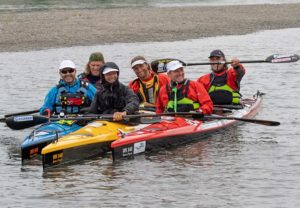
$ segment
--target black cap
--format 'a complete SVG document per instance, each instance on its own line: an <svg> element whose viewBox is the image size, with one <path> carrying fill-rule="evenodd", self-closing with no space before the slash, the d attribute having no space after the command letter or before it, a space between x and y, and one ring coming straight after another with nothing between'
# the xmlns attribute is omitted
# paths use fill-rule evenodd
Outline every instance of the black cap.
<svg viewBox="0 0 300 208"><path fill-rule="evenodd" d="M209 54L211 55L207 58L218 57L224 57L225 59L225 56L223 52L221 50L217 49L218 50L214 50Z"/></svg>

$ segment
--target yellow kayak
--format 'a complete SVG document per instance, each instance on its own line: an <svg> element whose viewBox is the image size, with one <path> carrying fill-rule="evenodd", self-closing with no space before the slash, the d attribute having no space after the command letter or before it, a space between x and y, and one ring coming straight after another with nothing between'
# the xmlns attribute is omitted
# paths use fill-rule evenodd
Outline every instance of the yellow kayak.
<svg viewBox="0 0 300 208"><path fill-rule="evenodd" d="M43 148L41 152L42 156L43 167L46 168L59 165L72 163L103 154L111 150L110 144L124 134L138 130L145 127L150 124L140 124L134 125L126 123L122 123L103 121L95 121L90 123L84 127L72 133L62 137L54 141L50 144Z"/></svg>

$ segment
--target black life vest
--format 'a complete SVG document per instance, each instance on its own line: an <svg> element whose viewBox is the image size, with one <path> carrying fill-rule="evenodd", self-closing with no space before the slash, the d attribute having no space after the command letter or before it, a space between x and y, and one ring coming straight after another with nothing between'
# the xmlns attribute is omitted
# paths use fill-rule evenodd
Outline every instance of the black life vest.
<svg viewBox="0 0 300 208"><path fill-rule="evenodd" d="M227 76L227 72L220 76L215 76L214 73L211 73L210 76L210 87L208 91L209 94L211 99L214 104L239 104L241 96L241 94L237 91L233 90L228 84Z"/></svg>

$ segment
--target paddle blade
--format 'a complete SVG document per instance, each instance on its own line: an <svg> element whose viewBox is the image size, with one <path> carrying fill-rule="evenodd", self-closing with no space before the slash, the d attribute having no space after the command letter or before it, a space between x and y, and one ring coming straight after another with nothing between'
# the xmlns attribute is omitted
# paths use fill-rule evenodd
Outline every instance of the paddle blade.
<svg viewBox="0 0 300 208"><path fill-rule="evenodd" d="M178 61L182 63L184 67L187 64L182 61L178 59L171 58L167 58L165 59L161 59L153 61L150 63L151 67L152 70L156 73L163 73L167 72L166 66L169 62L174 61Z"/></svg>
<svg viewBox="0 0 300 208"><path fill-rule="evenodd" d="M13 116L11 117L7 117L5 121L8 127L14 130L19 130L35 126L43 123L47 123L48 122L48 118L47 117L39 116Z"/></svg>
<svg viewBox="0 0 300 208"><path fill-rule="evenodd" d="M299 55L295 54L293 55L283 55L276 54L272 55L266 58L265 62L274 63L285 63L296 62L300 59Z"/></svg>

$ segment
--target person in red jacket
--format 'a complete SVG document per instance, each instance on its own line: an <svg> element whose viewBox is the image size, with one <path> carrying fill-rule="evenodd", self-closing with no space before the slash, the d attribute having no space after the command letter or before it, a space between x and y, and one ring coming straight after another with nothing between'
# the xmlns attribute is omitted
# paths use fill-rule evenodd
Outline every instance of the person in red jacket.
<svg viewBox="0 0 300 208"><path fill-rule="evenodd" d="M152 71L150 66L147 62L145 58L142 56L135 56L131 61L131 66L135 73L137 77L137 78L129 83L129 86L139 98L140 102L140 107L155 107L155 104L160 87L170 82L169 77L165 74L159 73L161 74L157 74Z"/></svg>
<svg viewBox="0 0 300 208"><path fill-rule="evenodd" d="M164 85L160 90L158 98L156 102L156 113L169 112L183 112L196 111L201 112L204 114L211 114L213 109L213 104L207 92L201 84L191 80L184 78L184 69L182 64L178 61L172 61L167 64L167 73L171 80L169 84Z"/></svg>
<svg viewBox="0 0 300 208"><path fill-rule="evenodd" d="M245 70L242 64L241 65L239 59L235 58L231 60L231 64L232 68L228 69L224 53L220 50L213 50L208 58L210 62L215 64L211 64L211 68L212 72L204 75L197 79L197 82L201 83L205 88L209 94L214 104L239 104L240 102L241 94L239 93L240 89L240 83L242 79L245 74Z"/></svg>

